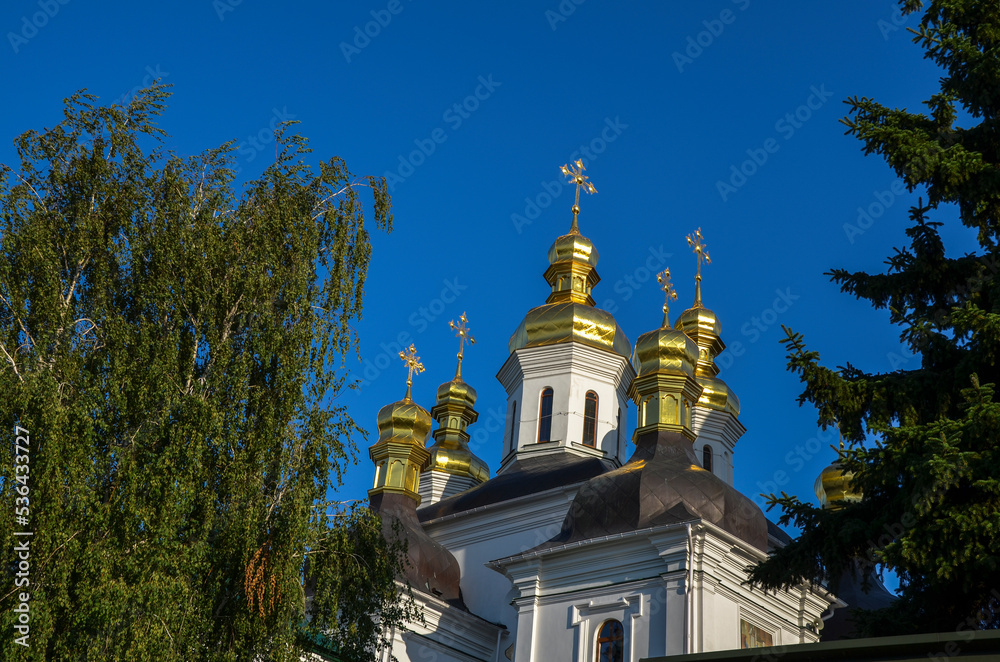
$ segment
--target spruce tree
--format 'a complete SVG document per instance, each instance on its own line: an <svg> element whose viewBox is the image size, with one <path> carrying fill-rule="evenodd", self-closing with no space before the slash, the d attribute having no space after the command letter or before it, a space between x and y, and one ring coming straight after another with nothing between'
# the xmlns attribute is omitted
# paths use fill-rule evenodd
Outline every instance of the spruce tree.
<svg viewBox="0 0 1000 662"><path fill-rule="evenodd" d="M846 292L889 312L891 322L899 327L901 340L918 359L905 369L875 374L849 364L835 369L822 366L818 352L809 349L802 335L786 328L789 367L805 384L798 402L816 405L821 426L839 426L847 443L841 459L863 497L836 510L822 510L786 494L770 498L782 511L780 522L801 527L802 536L751 570L751 583L770 589L805 581L826 581L835 593L845 571L860 580L873 569L894 571L900 577L900 599L890 608L854 615L862 634L880 635L999 627L1000 621L1000 406L995 398L1000 350L1000 123L1000 3L970 0L901 1L904 13L924 12L913 41L942 69L939 91L927 99L925 113L890 108L866 97L848 99L847 133L862 141L865 154L879 154L922 202L910 210L906 246L888 257L886 273L851 272L836 268L827 274ZM979 249L967 255L947 251L939 231L940 217L954 209L964 225L976 231Z"/></svg>
<svg viewBox="0 0 1000 662"><path fill-rule="evenodd" d="M327 506L359 429L333 398L345 385L344 360L357 343L350 324L359 314L371 249L364 211L370 204L377 228L391 229L390 202L383 179L354 177L339 158L307 167L305 139L278 131L276 160L258 179L235 191L232 143L186 159L164 150L165 133L155 125L168 93L158 85L137 94L127 106L99 107L82 92L67 100L63 122L40 133L31 130L15 140L21 163L0 170L0 508L4 589L0 596L0 658L7 660L299 660L301 645L321 639L347 659L372 659L386 632L409 614L395 583L401 560L399 545L386 544L379 519L366 508ZM28 636L18 643L25 620L15 609L27 603ZM313 597L302 588L307 567ZM29 544L26 556L12 542Z"/></svg>

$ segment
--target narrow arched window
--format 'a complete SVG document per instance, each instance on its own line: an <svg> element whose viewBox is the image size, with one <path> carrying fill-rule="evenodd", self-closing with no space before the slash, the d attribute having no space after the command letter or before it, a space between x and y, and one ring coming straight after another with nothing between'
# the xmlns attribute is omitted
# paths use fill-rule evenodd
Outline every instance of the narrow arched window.
<svg viewBox="0 0 1000 662"><path fill-rule="evenodd" d="M592 447L596 446L596 434L597 416L598 396L594 391L587 391L585 399L585 403L583 433L583 444Z"/></svg>
<svg viewBox="0 0 1000 662"><path fill-rule="evenodd" d="M512 402L511 415L511 432L510 436L511 442L510 450L512 451L517 448L517 435L519 428L517 416L517 403L516 400Z"/></svg>
<svg viewBox="0 0 1000 662"><path fill-rule="evenodd" d="M541 395L539 419L538 443L550 441L551 437L552 407L553 389L548 387L543 390Z"/></svg>
<svg viewBox="0 0 1000 662"><path fill-rule="evenodd" d="M596 658L598 662L623 662L624 658L624 633L622 623L616 620L607 620L601 626L598 631L597 644L597 654Z"/></svg>
<svg viewBox="0 0 1000 662"><path fill-rule="evenodd" d="M620 406L618 409L616 421L618 441L618 448L619 452L621 451L622 441L622 420L621 422L622 412Z"/></svg>
<svg viewBox="0 0 1000 662"><path fill-rule="evenodd" d="M712 449L710 445L706 444L703 449L703 468L710 472L713 470L712 465L713 458Z"/></svg>

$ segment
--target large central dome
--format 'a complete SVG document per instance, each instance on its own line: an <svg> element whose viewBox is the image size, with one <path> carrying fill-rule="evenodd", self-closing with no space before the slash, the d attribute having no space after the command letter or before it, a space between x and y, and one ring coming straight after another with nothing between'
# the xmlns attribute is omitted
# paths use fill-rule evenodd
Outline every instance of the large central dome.
<svg viewBox="0 0 1000 662"><path fill-rule="evenodd" d="M512 336L509 342L509 350L512 354L517 349L569 342L579 342L595 348L611 351L626 357L631 355L631 344L612 314L583 303L569 302L544 304L529 311Z"/></svg>

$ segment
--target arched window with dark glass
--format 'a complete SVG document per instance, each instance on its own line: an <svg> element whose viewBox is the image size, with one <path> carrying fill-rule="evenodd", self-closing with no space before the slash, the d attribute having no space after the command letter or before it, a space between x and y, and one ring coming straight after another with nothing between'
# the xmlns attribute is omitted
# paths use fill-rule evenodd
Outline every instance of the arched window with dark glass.
<svg viewBox="0 0 1000 662"><path fill-rule="evenodd" d="M624 658L624 633L622 623L616 620L607 620L600 627L598 631L597 644L597 654L596 658L597 662L623 662Z"/></svg>
<svg viewBox="0 0 1000 662"><path fill-rule="evenodd" d="M622 440L622 435L623 431L622 426L622 411L620 407L618 409L616 421L618 441L618 451L621 452Z"/></svg>
<svg viewBox="0 0 1000 662"><path fill-rule="evenodd" d="M710 445L706 444L703 449L703 468L711 472L713 469L712 464L713 458L712 449Z"/></svg>
<svg viewBox="0 0 1000 662"><path fill-rule="evenodd" d="M551 441L552 406L553 392L552 388L546 387L541 394L539 416L538 443Z"/></svg>
<svg viewBox="0 0 1000 662"><path fill-rule="evenodd" d="M517 402L516 400L512 402L511 413L511 430L510 437L511 443L510 448L511 452L517 448L517 435L519 427L518 423L519 423L517 416Z"/></svg>
<svg viewBox="0 0 1000 662"><path fill-rule="evenodd" d="M596 436L598 397L594 391L587 391L585 399L584 419L583 432L583 444L592 447L596 446Z"/></svg>

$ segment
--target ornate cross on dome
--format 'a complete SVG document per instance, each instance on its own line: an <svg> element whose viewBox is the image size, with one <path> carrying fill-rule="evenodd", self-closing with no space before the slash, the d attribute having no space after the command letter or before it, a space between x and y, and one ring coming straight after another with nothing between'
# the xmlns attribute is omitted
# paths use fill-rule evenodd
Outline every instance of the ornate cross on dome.
<svg viewBox="0 0 1000 662"><path fill-rule="evenodd" d="M698 308L702 307L701 292L701 267L703 262L710 264L711 260L707 251L707 247L704 243L704 239L699 227L696 232L686 237L688 243L692 248L697 257L696 285L694 307Z"/></svg>
<svg viewBox="0 0 1000 662"><path fill-rule="evenodd" d="M463 358L464 348L464 344L467 339L470 344L475 344L475 339L471 335L467 326L467 319L466 314L464 311L459 319L461 324L457 324L453 321L449 321L450 328L456 331L456 337L460 337L460 349L457 355L458 361L455 378L461 380L461 366Z"/></svg>
<svg viewBox="0 0 1000 662"><path fill-rule="evenodd" d="M569 183L576 185L575 201L572 208L573 218L570 234L578 234L579 197L581 186L587 193L594 194L598 192L587 176L582 174L585 169L582 162L582 158L575 161L575 166L566 164L561 167L562 174L568 178Z"/></svg>
<svg viewBox="0 0 1000 662"><path fill-rule="evenodd" d="M406 353L400 351L399 356L408 367L407 390L404 401L412 401L411 395L412 379L415 371L418 374L424 371L424 367L416 353L415 345L411 344Z"/></svg>
<svg viewBox="0 0 1000 662"><path fill-rule="evenodd" d="M676 300L677 296L670 279L671 279L669 267L657 274L657 281L661 284L661 288L664 292L665 300L663 308L664 316L662 327L667 329L670 325L669 318L669 304L671 299Z"/></svg>

